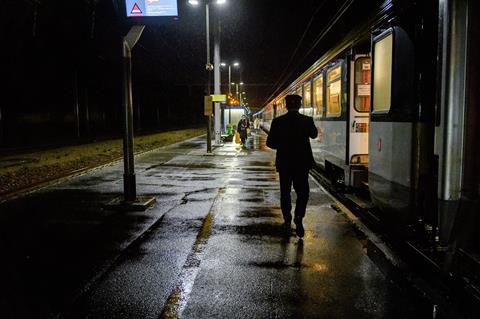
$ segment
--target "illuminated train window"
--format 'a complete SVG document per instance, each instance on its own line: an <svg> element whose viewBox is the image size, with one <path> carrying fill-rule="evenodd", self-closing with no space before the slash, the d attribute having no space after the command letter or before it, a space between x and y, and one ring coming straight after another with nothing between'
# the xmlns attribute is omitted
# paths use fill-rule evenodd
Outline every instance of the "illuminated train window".
<svg viewBox="0 0 480 319"><path fill-rule="evenodd" d="M323 74L322 74L315 78L313 82L314 90L313 89L314 99L315 115L319 116L323 116L323 82L324 82L323 78Z"/></svg>
<svg viewBox="0 0 480 319"><path fill-rule="evenodd" d="M298 96L302 97L301 105L302 107L304 106L303 93L302 86L299 86L294 92L293 94L300 95Z"/></svg>
<svg viewBox="0 0 480 319"><path fill-rule="evenodd" d="M303 89L303 106L306 107L310 108L311 106L311 84L309 80L308 82L304 84Z"/></svg>
<svg viewBox="0 0 480 319"><path fill-rule="evenodd" d="M286 112L285 103L284 99L283 99L276 101L277 109L277 115L280 115L285 113Z"/></svg>
<svg viewBox="0 0 480 319"><path fill-rule="evenodd" d="M327 117L339 117L341 114L341 65L339 65L332 69L327 72L327 86L326 91L327 101Z"/></svg>
<svg viewBox="0 0 480 319"><path fill-rule="evenodd" d="M357 112L369 112L370 108L370 89L371 79L370 62L370 58L366 57L361 57L363 58L358 58L355 62L355 101L354 106Z"/></svg>
<svg viewBox="0 0 480 319"><path fill-rule="evenodd" d="M373 112L388 112L391 106L392 72L393 39L393 34L389 34L384 38L374 44L374 55L373 78Z"/></svg>

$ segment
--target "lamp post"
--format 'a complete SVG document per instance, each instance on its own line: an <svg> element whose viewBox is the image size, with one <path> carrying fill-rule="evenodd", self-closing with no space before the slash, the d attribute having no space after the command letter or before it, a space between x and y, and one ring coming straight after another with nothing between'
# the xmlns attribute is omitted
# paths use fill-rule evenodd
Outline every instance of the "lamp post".
<svg viewBox="0 0 480 319"><path fill-rule="evenodd" d="M246 92L244 91L242 91L241 94L241 98L240 103L243 104L245 103L243 103L244 101Z"/></svg>
<svg viewBox="0 0 480 319"><path fill-rule="evenodd" d="M221 66L224 67L228 66L228 90L229 96L231 93L231 67L232 65L237 68L239 68L240 64L239 62L235 62L232 64L228 64L222 61Z"/></svg>
<svg viewBox="0 0 480 319"><path fill-rule="evenodd" d="M205 4L206 20L206 44L207 58L206 69L208 74L207 81L207 87L206 91L208 96L212 95L210 90L211 82L211 71L215 70L215 94L219 94L219 87L220 77L219 72L220 56L219 33L214 39L215 43L214 44L214 59L215 65L212 65L211 61L210 52L210 32L209 23L210 25L209 16L209 6L212 1L217 4L222 4L226 3L226 0L204 0ZM220 122L220 113L219 109L220 107L219 103L215 103L215 140L216 144L220 144L220 128L219 130ZM207 132L207 153L212 153L211 136L211 115L208 115ZM198 0L188 0L189 5L199 5L200 1Z"/></svg>
<svg viewBox="0 0 480 319"><path fill-rule="evenodd" d="M234 84L236 87L236 98L239 102L240 106L241 104L240 98L241 98L240 94L241 94L239 90L239 86L243 86L245 84L242 82L239 83L232 83L232 85Z"/></svg>
<svg viewBox="0 0 480 319"><path fill-rule="evenodd" d="M228 63L228 96L230 97L232 92L231 91L231 85L233 84L231 81L231 67L232 65L236 68L239 68L240 64L239 62L234 62L233 64ZM231 108L229 108L229 121L228 121L231 125ZM221 64L222 67L226 67L227 65L227 63L223 62Z"/></svg>

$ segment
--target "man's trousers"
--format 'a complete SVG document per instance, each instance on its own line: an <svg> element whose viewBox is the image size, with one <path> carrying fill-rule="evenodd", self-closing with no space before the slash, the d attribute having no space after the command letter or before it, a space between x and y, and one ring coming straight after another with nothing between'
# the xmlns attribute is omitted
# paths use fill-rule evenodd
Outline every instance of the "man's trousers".
<svg viewBox="0 0 480 319"><path fill-rule="evenodd" d="M291 191L292 183L297 196L295 210L295 221L301 221L305 215L306 208L309 197L309 185L308 180L309 170L292 171L288 170L279 170L281 197L281 206L282 212L285 222L291 222L292 217L291 212L292 207L291 200Z"/></svg>

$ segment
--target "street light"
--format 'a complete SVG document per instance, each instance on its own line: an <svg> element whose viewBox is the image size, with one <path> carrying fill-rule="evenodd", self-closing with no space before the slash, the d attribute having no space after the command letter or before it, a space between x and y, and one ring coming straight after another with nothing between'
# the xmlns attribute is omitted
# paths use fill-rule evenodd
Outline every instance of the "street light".
<svg viewBox="0 0 480 319"><path fill-rule="evenodd" d="M230 84L235 85L236 91L236 98L239 102L241 105L241 94L242 94L239 90L239 86L243 86L244 84L243 82L237 83L233 82Z"/></svg>
<svg viewBox="0 0 480 319"><path fill-rule="evenodd" d="M229 82L228 88L228 92L230 96L231 94L231 83L234 84L231 81L231 67L232 65L237 68L241 65L240 64L239 62L235 62L232 64L223 62L220 64L223 68L224 67L228 66L228 84Z"/></svg>
<svg viewBox="0 0 480 319"><path fill-rule="evenodd" d="M231 85L233 85L235 84L231 82L231 67L232 65L237 68L239 68L240 64L240 63L236 61L232 64L223 62L221 64L222 67L226 67L228 64L228 95L230 99L231 97ZM229 118L228 123L232 124L231 123L231 107L229 107Z"/></svg>
<svg viewBox="0 0 480 319"><path fill-rule="evenodd" d="M209 23L210 25L209 16L209 5L214 0L204 0L205 5L206 19L206 48L207 58L206 69L208 74L207 81L207 95L210 96L211 94L210 88L211 78L211 72L215 67L215 91L220 91L219 67L220 61L219 62L220 57L219 36L216 36L214 46L215 51L215 55L214 59L215 65L212 65L210 57L210 40ZM219 130L220 122L220 108L219 103L215 103L215 140L218 145L220 142L220 128ZM211 136L211 115L208 115L207 136L207 153L212 153ZM200 4L200 0L187 0L190 5L196 6ZM227 0L216 0L215 3L218 4L225 4ZM215 94L219 94L221 92L215 92Z"/></svg>
<svg viewBox="0 0 480 319"><path fill-rule="evenodd" d="M241 92L239 92L239 88L240 90L239 86L243 86L245 84L242 82L240 82L238 86L237 84L236 90L237 98L239 101L240 106L241 104Z"/></svg>

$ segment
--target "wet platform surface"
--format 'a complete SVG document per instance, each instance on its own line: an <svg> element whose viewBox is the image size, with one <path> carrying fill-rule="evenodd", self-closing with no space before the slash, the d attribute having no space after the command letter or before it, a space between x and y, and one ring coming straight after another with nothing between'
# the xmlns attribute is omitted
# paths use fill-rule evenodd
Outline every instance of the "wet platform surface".
<svg viewBox="0 0 480 319"><path fill-rule="evenodd" d="M136 159L137 189L139 194L155 196L157 203L145 212L116 212L103 209L104 205L122 193L122 163L106 167L0 206L0 246L2 250L1 277L2 284L0 317L5 318L413 318L421 315L413 300L390 282L367 256L363 242L345 216L332 209L332 200L312 179L310 200L305 220L305 240L283 233L279 197L278 177L274 167L274 152L264 147L265 135L259 133L250 138L248 150L229 143L215 150L215 155L206 155L204 139L198 138L142 155Z"/></svg>

